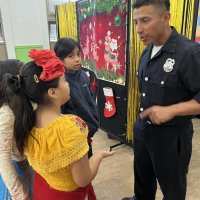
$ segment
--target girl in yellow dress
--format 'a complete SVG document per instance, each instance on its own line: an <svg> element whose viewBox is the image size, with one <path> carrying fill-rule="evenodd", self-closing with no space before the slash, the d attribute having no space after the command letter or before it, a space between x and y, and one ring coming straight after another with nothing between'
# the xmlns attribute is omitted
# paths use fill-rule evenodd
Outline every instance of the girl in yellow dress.
<svg viewBox="0 0 200 200"><path fill-rule="evenodd" d="M70 90L64 75L65 70L62 62L58 59L53 51L49 50L37 50L33 49L29 52L29 56L34 60L25 65L22 69L20 75L16 77L8 73L4 78L9 86L7 89L9 98L12 98L16 111L14 131L18 137L17 146L21 153L25 152L28 158L29 163L35 171L33 195L33 200L84 200L87 195L90 200L97 199L91 190L91 182L95 177L102 159L114 155L114 153L107 150L102 151L92 156L89 161L87 154L88 150L87 138L88 130L86 123L78 117L74 115L61 115L60 106L70 99Z"/></svg>

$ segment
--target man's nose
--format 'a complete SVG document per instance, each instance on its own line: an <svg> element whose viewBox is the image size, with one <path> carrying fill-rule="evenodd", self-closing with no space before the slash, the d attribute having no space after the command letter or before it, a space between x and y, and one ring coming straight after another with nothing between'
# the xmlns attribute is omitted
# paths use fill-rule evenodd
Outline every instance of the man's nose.
<svg viewBox="0 0 200 200"><path fill-rule="evenodd" d="M138 24L136 26L136 31L139 35L140 34L144 31L143 26L142 24L138 22Z"/></svg>

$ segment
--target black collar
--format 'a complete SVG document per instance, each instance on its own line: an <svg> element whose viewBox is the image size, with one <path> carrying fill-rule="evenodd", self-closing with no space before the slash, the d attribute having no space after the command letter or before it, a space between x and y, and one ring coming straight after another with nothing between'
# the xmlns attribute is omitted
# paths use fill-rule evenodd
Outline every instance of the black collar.
<svg viewBox="0 0 200 200"><path fill-rule="evenodd" d="M177 38L179 34L178 33L174 27L170 27L172 28L172 32L169 38L166 42L162 48L162 51L166 51L169 52L174 53L176 52Z"/></svg>

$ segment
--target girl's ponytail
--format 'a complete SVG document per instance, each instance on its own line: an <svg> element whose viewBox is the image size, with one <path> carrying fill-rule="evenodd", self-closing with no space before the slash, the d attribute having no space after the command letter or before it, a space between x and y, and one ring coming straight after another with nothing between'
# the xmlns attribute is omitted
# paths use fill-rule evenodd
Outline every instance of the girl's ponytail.
<svg viewBox="0 0 200 200"><path fill-rule="evenodd" d="M4 75L2 82L2 86L6 87L5 88L5 92L4 94L9 105L13 111L15 117L14 128L14 135L17 147L20 153L23 153L24 145L25 145L25 141L30 133L35 123L35 113L32 105L29 99L26 95L23 90L23 84L24 84L23 80L23 76L17 75L16 77L8 73Z"/></svg>

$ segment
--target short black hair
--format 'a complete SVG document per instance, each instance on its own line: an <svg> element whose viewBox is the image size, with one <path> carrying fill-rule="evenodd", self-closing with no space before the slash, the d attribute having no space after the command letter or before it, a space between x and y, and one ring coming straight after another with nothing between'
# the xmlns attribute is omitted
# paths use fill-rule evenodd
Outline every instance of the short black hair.
<svg viewBox="0 0 200 200"><path fill-rule="evenodd" d="M153 5L165 8L167 11L170 11L170 0L135 0L133 4L133 9L136 9L141 7L142 6L149 5Z"/></svg>
<svg viewBox="0 0 200 200"><path fill-rule="evenodd" d="M76 46L80 51L80 46L78 42L77 43L74 39L70 38L67 38L67 37L65 38L60 38L56 43L54 47L54 51L55 51L57 57L58 57L62 60L70 54L74 49Z"/></svg>

